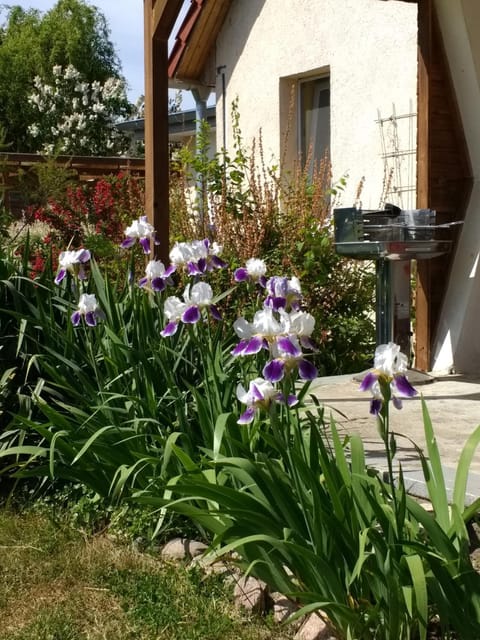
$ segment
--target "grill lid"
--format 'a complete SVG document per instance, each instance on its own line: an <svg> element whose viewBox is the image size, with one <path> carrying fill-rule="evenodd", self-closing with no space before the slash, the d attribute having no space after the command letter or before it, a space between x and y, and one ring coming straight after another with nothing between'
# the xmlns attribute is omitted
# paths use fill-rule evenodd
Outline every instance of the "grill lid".
<svg viewBox="0 0 480 640"><path fill-rule="evenodd" d="M463 222L459 221L435 225L436 212L428 209L403 210L388 203L383 210L364 211L353 208L342 208L334 210L335 241L337 253L361 259L418 259L435 257L449 251L452 245L450 228Z"/></svg>

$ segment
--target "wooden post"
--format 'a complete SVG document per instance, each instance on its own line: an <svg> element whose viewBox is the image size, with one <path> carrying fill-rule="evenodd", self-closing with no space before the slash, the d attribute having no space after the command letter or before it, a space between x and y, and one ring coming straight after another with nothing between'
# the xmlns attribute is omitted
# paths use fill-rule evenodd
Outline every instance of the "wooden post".
<svg viewBox="0 0 480 640"><path fill-rule="evenodd" d="M168 124L168 37L182 5L182 0L144 0L144 36L145 70L145 204L147 218L157 232L161 244L155 247L155 257L167 262L169 250L169 163Z"/></svg>
<svg viewBox="0 0 480 640"><path fill-rule="evenodd" d="M418 4L418 89L417 152L417 208L430 208L430 136L429 132L430 116L430 78L432 55L432 0L420 0ZM430 369L431 345L430 293L431 283L429 260L420 260L417 264L416 319L416 344L415 367L426 372Z"/></svg>

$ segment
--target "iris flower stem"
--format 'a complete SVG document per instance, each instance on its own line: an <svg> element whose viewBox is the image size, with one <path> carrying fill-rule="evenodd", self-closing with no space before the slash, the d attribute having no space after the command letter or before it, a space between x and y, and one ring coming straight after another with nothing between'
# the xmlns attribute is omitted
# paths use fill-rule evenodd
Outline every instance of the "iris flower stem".
<svg viewBox="0 0 480 640"><path fill-rule="evenodd" d="M216 378L215 371L215 358L211 327L209 322L202 317L200 321L194 325L189 327L190 336L193 343L196 345L201 357L201 365L203 370L199 378L210 382L210 391L214 385L214 394L208 393L207 396L210 413L213 421L215 415L221 412L222 403Z"/></svg>
<svg viewBox="0 0 480 640"><path fill-rule="evenodd" d="M396 494L396 490L393 472L393 458L395 454L391 446L391 437L389 419L389 409L391 397L391 392L390 381L380 377L379 382L383 400L382 407L378 417L380 434L384 443L388 470L388 478L395 515L398 513L398 507Z"/></svg>
<svg viewBox="0 0 480 640"><path fill-rule="evenodd" d="M87 348L95 374L95 377L99 391L103 389L103 380L100 379L99 374L99 370L97 364L97 359L94 351L92 342L95 338L95 332L93 332L82 323L83 327L82 327L84 335Z"/></svg>
<svg viewBox="0 0 480 640"><path fill-rule="evenodd" d="M304 460L309 459L301 426L300 412L298 406L289 407L285 401L285 404L272 403L270 410L270 415L273 433L278 441L282 442L283 448L283 452L284 464L288 465L288 471L292 476L298 491L303 508L307 513L308 507L304 502L303 484L298 468L295 456L295 453L299 453L299 457ZM286 376L282 382L281 389L286 400L290 394L295 394L295 383L292 376ZM310 539L314 540L314 533L311 528L311 523L307 522ZM280 420L278 417L279 411L281 415Z"/></svg>
<svg viewBox="0 0 480 640"><path fill-rule="evenodd" d="M136 264L135 253L132 251L130 255L129 275L128 280L128 286L130 294L132 294L134 290L135 286L135 266ZM147 262L147 259L144 261Z"/></svg>
<svg viewBox="0 0 480 640"><path fill-rule="evenodd" d="M286 413L288 414L291 434L297 441L297 445L301 450L302 458L306 459L305 443L302 431L299 409L299 404L297 404L292 407L286 409ZM284 384L283 391L287 404L289 395L296 395L295 381L292 375L286 375Z"/></svg>
<svg viewBox="0 0 480 640"><path fill-rule="evenodd" d="M287 450L289 446L289 439L285 432L285 420L279 419L279 412L283 412L283 407L274 402L271 402L269 409L270 426L275 439L277 441Z"/></svg>

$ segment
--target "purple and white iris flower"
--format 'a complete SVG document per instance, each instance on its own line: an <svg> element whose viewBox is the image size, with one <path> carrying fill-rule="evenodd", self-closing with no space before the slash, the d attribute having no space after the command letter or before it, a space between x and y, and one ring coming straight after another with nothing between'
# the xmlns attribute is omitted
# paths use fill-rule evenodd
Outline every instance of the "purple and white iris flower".
<svg viewBox="0 0 480 640"><path fill-rule="evenodd" d="M278 337L285 334L286 328L285 324L275 318L273 309L269 308L265 308L256 312L251 323L242 317L237 319L233 325L234 331L240 339L239 343L231 353L235 356L251 355L257 353L263 348L268 348L271 343Z"/></svg>
<svg viewBox="0 0 480 640"><path fill-rule="evenodd" d="M315 318L310 313L299 310L288 313L284 310L280 308L279 314L287 328L286 331L287 334L296 336L299 340L301 345L305 348L313 350L316 349L315 345L311 339L311 336L315 327Z"/></svg>
<svg viewBox="0 0 480 640"><path fill-rule="evenodd" d="M99 307L95 294L88 294L84 293L80 297L77 310L71 315L71 321L74 326L78 326L82 318L84 318L86 324L91 327L96 326L98 320L101 320L105 318L105 314Z"/></svg>
<svg viewBox="0 0 480 640"><path fill-rule="evenodd" d="M220 314L216 306L212 303L213 297L213 292L211 286L204 282L198 282L192 286L187 285L183 296L187 307L182 317L182 321L185 323L193 324L199 321L201 317L201 310L204 308L208 308L211 314L215 319L220 320L221 318Z"/></svg>
<svg viewBox="0 0 480 640"><path fill-rule="evenodd" d="M195 324L202 318L202 309L208 308L209 312L216 319L220 321L221 317L217 308L213 303L213 292L211 286L204 282L198 282L191 286L187 285L183 295L184 300L182 302L178 297L172 296L165 301L164 310L165 315L168 321L166 326L161 332L162 337L168 337L176 333L179 322L187 324Z"/></svg>
<svg viewBox="0 0 480 640"><path fill-rule="evenodd" d="M201 243L201 241L196 241L191 243L185 242L176 242L169 253L170 260L172 265L175 268L186 266L190 263L201 258L195 249L195 243ZM202 255L204 248L202 245Z"/></svg>
<svg viewBox="0 0 480 640"><path fill-rule="evenodd" d="M210 243L208 239L202 241L206 244L208 253L207 258L206 270L219 269L225 268L227 264L224 260L219 257L223 251L223 246L215 242Z"/></svg>
<svg viewBox="0 0 480 640"><path fill-rule="evenodd" d="M264 260L255 258L251 258L246 261L245 267L241 267L235 270L234 275L234 280L237 282L251 281L257 283L264 288L265 288L267 280L265 276L267 268Z"/></svg>
<svg viewBox="0 0 480 640"><path fill-rule="evenodd" d="M138 285L156 292L160 292L164 290L166 286L166 282L173 271L166 269L162 261L158 260L150 260L145 269L145 276L139 280Z"/></svg>
<svg viewBox="0 0 480 640"><path fill-rule="evenodd" d="M267 297L264 302L265 306L270 307L276 311L280 309L293 310L298 310L302 299L301 288L300 283L297 277L290 278L278 276L274 276L269 278L266 284Z"/></svg>
<svg viewBox="0 0 480 640"><path fill-rule="evenodd" d="M284 376L293 370L298 368L298 375L303 380L312 380L316 378L318 373L316 367L304 358L298 338L294 336L284 336L278 338L271 346L270 351L273 359L268 362L263 369L263 374L265 379L273 383L278 382L284 378Z"/></svg>
<svg viewBox="0 0 480 640"><path fill-rule="evenodd" d="M82 280L86 279L86 275L84 265L90 260L91 256L90 251L86 249L81 249L77 250L69 250L61 252L59 256L59 269L54 280L55 284L59 284L66 276L68 271Z"/></svg>
<svg viewBox="0 0 480 640"><path fill-rule="evenodd" d="M242 413L238 420L238 424L250 424L254 419L258 410L267 410L272 402L279 402L284 403L291 407L298 403L298 399L293 394L286 397L275 388L272 383L262 378L256 378L250 381L248 391L240 383L237 387L237 397L239 401L247 406L246 412Z"/></svg>
<svg viewBox="0 0 480 640"><path fill-rule="evenodd" d="M385 399L385 395L381 387L385 385L390 385L390 392L393 404L398 409L402 408L402 398L408 398L417 395L417 390L411 385L406 376L408 362L406 356L400 352L400 347L392 342L380 345L376 348L374 360L374 369L365 375L360 386L360 390L365 391L370 391L373 395L370 406L370 413L373 415L378 415L382 409Z"/></svg>
<svg viewBox="0 0 480 640"><path fill-rule="evenodd" d="M177 331L178 325L182 318L182 316L187 307L187 305L175 296L169 296L164 303L164 313L167 319L167 323L165 327L161 332L162 337L166 337L174 335Z"/></svg>
<svg viewBox="0 0 480 640"><path fill-rule="evenodd" d="M172 248L169 254L172 272L180 268L185 268L190 276L202 275L214 269L224 268L226 264L220 257L222 250L222 246L215 242L212 243L207 239L190 242L177 242Z"/></svg>
<svg viewBox="0 0 480 640"><path fill-rule="evenodd" d="M152 239L157 246L159 243L154 228L148 221L146 216L142 216L133 222L130 226L126 228L124 233L127 238L120 244L121 248L127 249L132 247L135 243L138 240L145 254L149 254L151 249L150 247Z"/></svg>
<svg viewBox="0 0 480 640"><path fill-rule="evenodd" d="M312 315L297 308L301 298L300 284L297 278L292 279L276 277L270 279L267 284L268 297L264 308L256 312L251 323L242 317L236 320L233 327L240 341L231 353L235 356L245 356L257 354L263 349L269 350L270 358L263 370L263 377L271 383L277 383L294 370L298 370L299 377L303 380L313 380L318 374L316 367L305 358L301 348L316 349L311 339L316 322Z"/></svg>

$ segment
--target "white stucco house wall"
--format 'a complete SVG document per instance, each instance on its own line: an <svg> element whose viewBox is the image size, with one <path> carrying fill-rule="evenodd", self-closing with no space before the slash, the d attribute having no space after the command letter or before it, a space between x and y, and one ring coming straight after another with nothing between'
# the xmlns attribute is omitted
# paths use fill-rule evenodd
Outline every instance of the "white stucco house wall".
<svg viewBox="0 0 480 640"><path fill-rule="evenodd" d="M402 175L397 186L401 190L415 184L415 121L417 86L417 4L363 0L249 0L232 3L216 41L215 64L219 71L216 78L217 116L217 143L220 147L224 138L221 122L226 121L227 127L225 138L228 146L232 143L229 118L231 102L237 98L242 136L247 143L261 134L266 158L278 163L286 150L286 161L291 164L311 141L320 156L326 148L330 152L334 181L348 175L343 201L344 207L354 204L359 182L364 178L361 200L364 208L379 208L387 163L381 155L394 152L392 133L387 123L383 125L383 146L380 120L395 115L403 116L396 121L403 151L411 153L404 158L398 157L398 167L402 166ZM415 193L389 193L390 201L402 199L410 206ZM316 132L309 119L316 119ZM225 108L227 118L219 117ZM226 87L225 96L222 91L223 82Z"/></svg>

